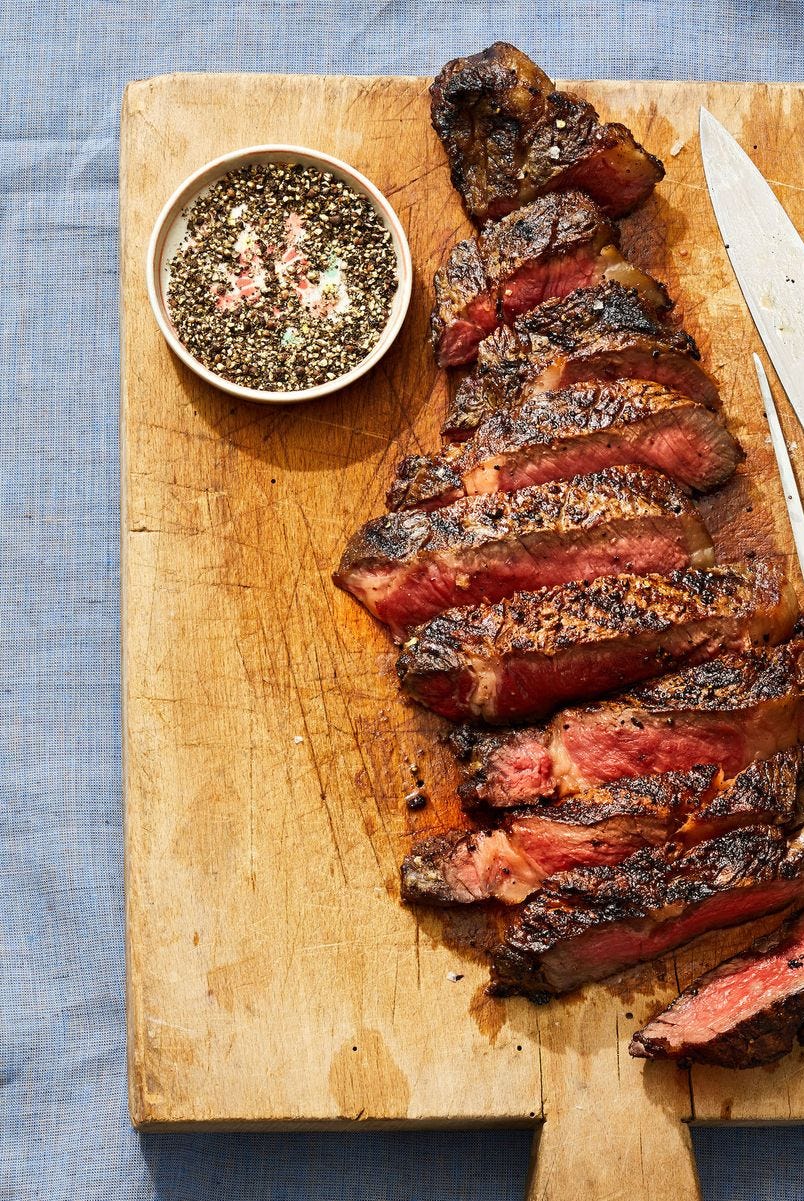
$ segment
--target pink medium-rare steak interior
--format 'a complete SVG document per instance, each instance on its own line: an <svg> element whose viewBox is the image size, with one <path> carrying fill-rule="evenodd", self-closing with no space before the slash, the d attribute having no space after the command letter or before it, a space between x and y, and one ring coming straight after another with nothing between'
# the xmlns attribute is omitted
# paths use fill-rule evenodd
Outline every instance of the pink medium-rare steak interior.
<svg viewBox="0 0 804 1201"><path fill-rule="evenodd" d="M720 404L716 382L701 365L697 344L684 330L659 322L652 308L635 288L610 280L546 302L515 320L513 327L503 325L479 343L476 369L460 383L442 429L450 441L464 441L493 410L518 404L524 398L540 392L559 390L578 382L610 382L621 377L653 381L716 409Z"/></svg>
<svg viewBox="0 0 804 1201"><path fill-rule="evenodd" d="M546 192L577 187L593 197L612 216L622 215L644 200L664 174L663 164L637 143L626 126L602 124L593 106L573 94L556 91L551 81L537 65L514 46L500 41L480 53L448 62L430 87L432 124L441 139L449 161L452 180L474 221L502 216Z"/></svg>
<svg viewBox="0 0 804 1201"><path fill-rule="evenodd" d="M707 567L715 561L711 541L697 513L678 486L658 473L630 468L614 468L602 473L525 489L513 494L469 497L432 512L413 511L391 514L368 522L349 542L334 581L361 601L378 618L399 634L452 607L484 601L493 602L520 591L629 570L666 572L690 566Z"/></svg>
<svg viewBox="0 0 804 1201"><path fill-rule="evenodd" d="M428 904L449 905L495 900L513 904L524 901L548 877L577 866L614 865L644 847L661 845L669 840L686 847L744 825L768 824L791 825L797 815L797 786L800 758L798 748L780 753L771 760L750 765L734 780L726 780L714 765L620 781L583 792L560 803L520 811L507 817L497 829L455 830L417 844L402 864L402 892L404 899Z"/></svg>
<svg viewBox="0 0 804 1201"><path fill-rule="evenodd" d="M804 1024L804 917L799 916L777 931L757 941L748 953L732 958L695 981L670 1006L635 1034L628 1049L632 1056L651 1059L670 1058L734 1068L748 1068L772 1062L790 1051L794 1038Z"/></svg>
<svg viewBox="0 0 804 1201"><path fill-rule="evenodd" d="M461 495L512 491L553 480L565 479L618 465L631 464L660 470L687 488L705 492L730 478L743 453L719 417L703 405L653 383L627 379L609 383L588 383L556 393L537 393L513 409L499 409L486 418L465 444L451 446L437 456L414 456L401 460L387 498L391 509L418 507L429 509L449 504Z"/></svg>
<svg viewBox="0 0 804 1201"><path fill-rule="evenodd" d="M640 830L617 819L601 819L591 834L588 825L552 822L549 814L533 814L512 821L506 827L473 832L453 831L417 848L406 857L402 866L402 896L410 902L444 906L462 905L494 900L510 904L519 904L536 891L547 876L576 866L616 862L647 845L658 845L669 835L670 821L659 818L646 818Z"/></svg>
<svg viewBox="0 0 804 1201"><path fill-rule="evenodd" d="M580 868L549 878L535 898L524 906L493 958L492 989L499 995L523 994L539 1001L655 958L711 930L741 924L804 899L804 855L795 839L789 844L777 827L755 826L736 830L697 845L679 856L674 846L641 850L617 866Z"/></svg>
<svg viewBox="0 0 804 1201"><path fill-rule="evenodd" d="M459 792L466 806L511 807L549 798L565 796L624 777L637 777L646 773L688 770L698 764L713 763L731 778L755 760L765 759L799 742L804 716L800 684L799 643L772 648L761 647L746 654L719 657L661 678L610 699L561 711L547 725L497 732L462 727L450 740L465 772Z"/></svg>
<svg viewBox="0 0 804 1201"><path fill-rule="evenodd" d="M798 612L795 595L780 568L761 560L749 564L725 566L706 572L691 570L664 577L623 575L531 593L522 593L498 603L448 611L415 630L399 658L397 668L404 690L414 699L451 720L479 719L496 725L542 717L566 702L596 697L672 669L765 643L775 645L789 635Z"/></svg>
<svg viewBox="0 0 804 1201"><path fill-rule="evenodd" d="M655 280L624 260L616 244L617 232L588 197L579 191L545 196L498 222L486 226L479 238L459 242L435 277L435 303L431 320L431 335L440 367L458 366L475 360L479 344L492 330L552 298L560 298L612 278L624 281L642 295L646 304L658 311L670 307L666 291Z"/></svg>

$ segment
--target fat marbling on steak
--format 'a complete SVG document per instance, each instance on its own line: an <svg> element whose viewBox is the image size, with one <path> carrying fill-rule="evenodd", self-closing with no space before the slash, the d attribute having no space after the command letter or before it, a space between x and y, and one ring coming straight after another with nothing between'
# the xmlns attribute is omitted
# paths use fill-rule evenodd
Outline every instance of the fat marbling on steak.
<svg viewBox="0 0 804 1201"><path fill-rule="evenodd" d="M464 805L509 808L569 795L625 777L693 768L696 764L714 764L731 778L755 760L762 760L796 744L804 730L804 700L801 687L800 642L762 648L739 654L722 656L651 681L612 698L561 710L547 725L498 731L461 727L449 739L464 768L464 779L459 789Z"/></svg>
<svg viewBox="0 0 804 1201"><path fill-rule="evenodd" d="M459 828L417 844L401 865L402 893L405 900L436 905L455 905L497 900L514 905L527 899L548 876L582 866L614 865L643 848L672 842L685 848L735 828L753 825L791 826L797 818L797 785L801 750L797 748L779 753L770 760L752 764L731 781L714 765L620 781L578 794L559 803L526 809L508 815L498 828L469 831Z"/></svg>
<svg viewBox="0 0 804 1201"><path fill-rule="evenodd" d="M400 461L386 500L392 509L441 507L464 495L509 491L557 479L564 479L618 465L633 464L662 471L687 488L703 492L722 484L731 476L744 454L720 418L704 405L658 384L632 379L622 379L608 383L581 383L557 392L535 393L512 408L505 407L489 413L465 443L449 446L441 454L409 456Z"/></svg>
<svg viewBox="0 0 804 1201"><path fill-rule="evenodd" d="M524 592L495 604L450 610L415 629L398 660L397 669L404 691L413 699L451 720L480 720L497 725L543 717L569 701L591 699L680 666L700 662L726 652L745 651L756 645L781 643L791 632L798 612L795 594L780 567L759 559L753 563L723 566L707 571L692 569L664 576L624 574L532 592Z"/></svg>
<svg viewBox="0 0 804 1201"><path fill-rule="evenodd" d="M435 302L431 319L431 335L439 365L449 367L474 362L480 342L500 325L511 321L550 298L561 298L578 289L612 279L638 290L646 303L656 311L671 307L665 288L644 272L625 261L618 247L618 233L587 196L577 192L546 196L497 223L487 225L478 237L457 243L446 262L435 274Z"/></svg>
<svg viewBox="0 0 804 1201"><path fill-rule="evenodd" d="M611 217L625 214L645 199L664 174L663 164L636 142L628 129L620 124L601 124L593 106L571 93L557 92L548 76L516 47L500 41L481 53L447 62L430 89L432 122L447 152L453 183L463 198L469 213L476 221L499 217L546 192L577 187L589 193Z"/></svg>
<svg viewBox="0 0 804 1201"><path fill-rule="evenodd" d="M771 934L756 941L748 952L735 956L699 978L666 1009L633 1036L628 1050L633 1057L649 1059L672 1059L744 1070L772 1062L787 1054L804 1027L804 915L799 915Z"/></svg>
<svg viewBox="0 0 804 1201"><path fill-rule="evenodd" d="M493 957L491 991L497 995L524 995L538 1002L658 957L711 930L738 925L804 902L804 851L798 837L790 841L777 826L754 826L733 830L679 853L674 844L639 851L618 865L585 867L558 874L545 881L540 892L523 906Z"/></svg>
<svg viewBox="0 0 804 1201"><path fill-rule="evenodd" d="M479 344L476 369L460 383L442 429L445 437L455 441L465 440L486 415L501 407L510 406L538 392L553 391L584 381L606 382L623 378L648 380L700 401L715 410L721 405L716 383L700 363L700 352L693 338L682 329L658 322L654 309L635 288L610 278L592 287L580 288L564 297L548 300L507 325L501 326Z"/></svg>
<svg viewBox="0 0 804 1201"><path fill-rule="evenodd" d="M676 484L660 473L618 466L596 474L531 487L512 493L466 497L442 509L388 514L367 523L350 540L334 580L397 633L426 621L447 609L480 601L493 602L520 591L627 571L664 573L690 566L707 567L715 563L711 540L696 510Z"/></svg>

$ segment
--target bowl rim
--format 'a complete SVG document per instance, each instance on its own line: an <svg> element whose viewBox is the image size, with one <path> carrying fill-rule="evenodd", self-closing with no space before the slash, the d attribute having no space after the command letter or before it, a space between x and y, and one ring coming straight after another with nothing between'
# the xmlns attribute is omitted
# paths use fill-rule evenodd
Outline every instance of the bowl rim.
<svg viewBox="0 0 804 1201"><path fill-rule="evenodd" d="M373 182L348 163L322 151L296 144L268 143L235 149L202 164L178 185L161 208L148 242L146 262L146 283L150 304L161 332L171 349L183 363L207 383L240 399L258 403L295 404L322 397L347 387L371 370L390 348L399 333L408 311L411 297L413 276L412 259L406 233L391 203ZM311 388L283 392L249 388L228 380L212 371L192 355L177 336L168 312L166 299L161 283L164 245L168 232L183 209L194 200L196 194L228 171L267 156L266 162L297 158L308 160L308 165L329 169L347 183L356 184L372 201L391 233L397 266L398 288L394 303L395 308L372 351L346 374Z"/></svg>

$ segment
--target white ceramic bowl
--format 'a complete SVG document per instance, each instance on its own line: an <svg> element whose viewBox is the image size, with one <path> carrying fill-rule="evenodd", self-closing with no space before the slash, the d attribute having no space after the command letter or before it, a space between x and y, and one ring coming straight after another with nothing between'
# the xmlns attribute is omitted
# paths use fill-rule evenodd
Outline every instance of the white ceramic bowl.
<svg viewBox="0 0 804 1201"><path fill-rule="evenodd" d="M346 163L328 155L305 147L290 145L265 145L236 150L205 164L185 180L167 201L156 222L148 247L146 269L148 294L158 324L171 349L183 362L205 381L243 400L266 403L296 403L321 397L341 389L363 376L382 358L397 337L409 307L412 284L412 263L406 235L390 203L369 180ZM346 374L314 387L295 391L271 391L248 388L230 381L208 369L186 349L178 337L169 313L167 298L170 259L186 234L187 224L183 215L205 189L221 177L251 163L294 162L329 172L345 182L356 192L368 197L391 235L397 266L398 284L387 323L377 343L367 357Z"/></svg>

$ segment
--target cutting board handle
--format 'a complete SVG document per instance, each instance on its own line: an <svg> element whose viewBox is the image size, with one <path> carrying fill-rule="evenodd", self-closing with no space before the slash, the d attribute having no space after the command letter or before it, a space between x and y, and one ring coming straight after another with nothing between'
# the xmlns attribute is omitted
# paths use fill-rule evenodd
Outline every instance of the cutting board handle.
<svg viewBox="0 0 804 1201"><path fill-rule="evenodd" d="M599 1095L594 1099L580 1092L577 1104L562 1112L548 1114L536 1139L526 1201L702 1201L688 1124L663 1107L647 1106L642 1114L636 1112L638 1100L630 1110L602 1107Z"/></svg>

